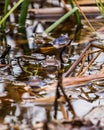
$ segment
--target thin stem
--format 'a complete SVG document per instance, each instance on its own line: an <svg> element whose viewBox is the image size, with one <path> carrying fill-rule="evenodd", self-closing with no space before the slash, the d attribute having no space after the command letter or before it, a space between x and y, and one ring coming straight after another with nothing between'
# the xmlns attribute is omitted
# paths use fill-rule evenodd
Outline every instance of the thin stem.
<svg viewBox="0 0 104 130"><path fill-rule="evenodd" d="M102 0L99 0L99 4L97 1L98 0L95 0L95 2L100 11L103 17L104 15L104 7L102 3Z"/></svg>
<svg viewBox="0 0 104 130"><path fill-rule="evenodd" d="M24 3L23 1L20 14L19 21L19 25L20 27L24 27L25 25L26 18L27 14L28 6L30 2L30 0L24 0Z"/></svg>
<svg viewBox="0 0 104 130"><path fill-rule="evenodd" d="M102 3L102 0L99 0L100 6L101 8L100 9L103 16L104 16L104 7Z"/></svg>
<svg viewBox="0 0 104 130"><path fill-rule="evenodd" d="M74 0L75 2L75 3L79 9L82 14L84 18L87 22L91 29L91 31L96 32L96 31L89 21L88 19L81 9L76 0Z"/></svg>
<svg viewBox="0 0 104 130"><path fill-rule="evenodd" d="M84 66L85 61L88 54L88 52L82 60L82 62L77 75L78 77L81 72Z"/></svg>
<svg viewBox="0 0 104 130"><path fill-rule="evenodd" d="M88 65L79 75L80 76L82 76L88 69L94 62L101 53L102 51L101 49L96 56L92 59Z"/></svg>
<svg viewBox="0 0 104 130"><path fill-rule="evenodd" d="M20 0L14 5L16 6L13 6L9 12L4 16L0 22L0 25L5 21L16 8L25 0Z"/></svg>
<svg viewBox="0 0 104 130"><path fill-rule="evenodd" d="M48 33L52 31L54 29L66 19L71 15L79 9L76 7L75 7L67 13L54 23L44 31L44 33Z"/></svg>
<svg viewBox="0 0 104 130"><path fill-rule="evenodd" d="M76 22L79 28L80 28L82 24L81 23L80 15L78 10L74 13L76 21ZM72 7L72 9L76 7L75 6L73 0L69 0L70 3Z"/></svg>
<svg viewBox="0 0 104 130"><path fill-rule="evenodd" d="M87 45L83 51L80 55L79 57L72 65L66 73L64 73L64 76L67 77L73 72L76 67L80 62L85 55L86 51L90 48L91 44L90 42L88 45L87 43Z"/></svg>
<svg viewBox="0 0 104 130"><path fill-rule="evenodd" d="M104 46L102 45L100 45L94 44L92 42L91 46L94 47L98 48L104 51Z"/></svg>
<svg viewBox="0 0 104 130"><path fill-rule="evenodd" d="M57 115L58 107L58 101L57 101L60 96L58 85L56 89L56 94L54 104L54 118L57 119Z"/></svg>
<svg viewBox="0 0 104 130"><path fill-rule="evenodd" d="M8 7L10 0L5 0L4 13L4 17L6 15L8 11ZM6 27L6 19L3 23L3 26L2 26L4 30Z"/></svg>
<svg viewBox="0 0 104 130"><path fill-rule="evenodd" d="M73 118L77 117L77 116L71 103L69 98L67 96L62 86L59 86L64 96L66 101L68 104L68 106L73 115Z"/></svg>

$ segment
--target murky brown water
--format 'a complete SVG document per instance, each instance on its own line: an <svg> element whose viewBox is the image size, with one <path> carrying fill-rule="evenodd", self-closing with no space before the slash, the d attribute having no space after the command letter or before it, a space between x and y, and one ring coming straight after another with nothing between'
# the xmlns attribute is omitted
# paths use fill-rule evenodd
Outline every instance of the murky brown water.
<svg viewBox="0 0 104 130"><path fill-rule="evenodd" d="M73 63L77 60L81 53L94 35L87 26L85 22L82 31L81 29L80 35L75 35L75 29L71 23L70 25L70 21L67 21L52 32L51 36L54 38L58 38L62 35L68 35L68 40L73 39L70 45L67 45L62 54L60 60L60 54L62 51L62 45L57 47L49 37L42 37L40 33L44 31L43 25L39 23L36 29L35 23L33 23L29 20L28 22L30 22L26 28L22 29L18 29L18 27L14 25L10 26L6 34L0 33L0 55L1 57L8 45L12 46L7 55L4 58L4 64L0 63L0 125L3 130L11 129L30 130L35 127L35 124L42 121L51 120L54 118L54 104L55 88L53 84L57 81L60 76L58 75L61 69L63 69L63 74L68 70ZM104 108L103 103L104 94L103 85L103 80L99 81L94 81L90 81L83 84L74 85L71 87L70 85L66 87L65 91L78 117L89 119L92 115L92 120L96 124L99 119L99 114L94 116L93 113L87 114L91 109L98 106L100 112L100 105L103 110ZM99 51L99 48L95 47L91 47L86 55L86 59L81 61L72 72L72 76L77 76L81 66L83 63L82 70L83 70L97 54L92 51ZM64 119L72 118L73 114L69 108L66 101L60 98L58 111L57 115L57 119L61 120ZM97 73L103 68L104 60L103 55L104 55L103 51L102 51L92 65L87 69L83 75L89 75ZM97 39L100 37L101 41L95 40L94 39L93 44L103 45L103 33L101 33ZM100 22L92 22L92 25L96 28L94 29L99 29L104 24ZM100 124L104 126L103 121L104 115L101 116L102 120ZM61 94L60 97L65 98ZM35 34L37 30L38 34ZM90 54L88 58L87 55ZM96 117L96 121L94 120Z"/></svg>

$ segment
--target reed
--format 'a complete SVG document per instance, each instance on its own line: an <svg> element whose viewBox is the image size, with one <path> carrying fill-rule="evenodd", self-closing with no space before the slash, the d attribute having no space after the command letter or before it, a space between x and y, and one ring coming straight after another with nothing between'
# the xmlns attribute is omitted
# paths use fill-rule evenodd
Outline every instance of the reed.
<svg viewBox="0 0 104 130"><path fill-rule="evenodd" d="M82 24L81 25L81 20L79 11L78 10L74 12L76 23L78 27L79 28L80 28ZM69 2L71 5L72 9L75 8L75 5L73 0L69 0Z"/></svg>
<svg viewBox="0 0 104 130"><path fill-rule="evenodd" d="M11 9L8 13L6 13L6 15L0 20L0 26L1 24L5 24L6 21L7 19L10 15L24 0L20 0ZM6 6L5 8L7 8ZM6 0L5 0L6 1ZM8 3L7 3L8 4ZM6 12L6 11L5 12Z"/></svg>
<svg viewBox="0 0 104 130"><path fill-rule="evenodd" d="M97 0L95 0L95 2L100 11L102 16L104 17L104 7L102 1L103 0L99 0L97 3Z"/></svg>
<svg viewBox="0 0 104 130"><path fill-rule="evenodd" d="M4 11L4 17L6 15L8 11L8 7L10 2L10 0L5 0ZM2 25L2 29L5 29L6 27L6 21L5 19Z"/></svg>
<svg viewBox="0 0 104 130"><path fill-rule="evenodd" d="M52 31L54 29L65 20L71 15L79 9L76 7L73 8L73 9L68 12L54 23L45 30L44 33L48 33Z"/></svg>
<svg viewBox="0 0 104 130"><path fill-rule="evenodd" d="M25 25L26 18L27 16L28 6L30 2L30 0L24 0L22 4L21 11L20 12L19 23L19 27L24 27Z"/></svg>

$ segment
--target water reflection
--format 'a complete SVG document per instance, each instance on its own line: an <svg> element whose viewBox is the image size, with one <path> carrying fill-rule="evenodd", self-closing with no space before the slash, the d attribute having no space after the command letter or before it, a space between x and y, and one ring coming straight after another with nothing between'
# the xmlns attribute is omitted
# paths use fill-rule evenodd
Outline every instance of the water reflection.
<svg viewBox="0 0 104 130"><path fill-rule="evenodd" d="M30 128L36 124L34 123L47 120L48 117L50 117L50 120L53 119L54 111L53 104L55 92L54 83L56 83L57 79L58 72L60 68L59 49L53 46L53 40L42 36L40 32L42 32L43 32L44 28L41 22L37 24L33 24L33 26L30 25L26 28L18 29L18 27L15 27L15 30L10 30L10 33L6 34L4 39L1 35L0 50L0 56L5 49L7 45L11 45L10 53L6 56L7 64L0 69L0 121L4 124L9 124L9 127L13 128L17 124L19 129L23 129ZM83 90L79 89L66 90L66 92L71 101L78 116L82 117L94 107L99 104L104 104L102 98L103 100L103 94L99 93L104 90L100 88L100 84L95 84L91 82L91 85L95 88L92 88L96 91L92 91L88 84L83 87L82 86ZM80 55L80 51L84 50L85 44L81 45L77 44L73 41L70 46L68 46L63 55L63 59L67 59L63 65L66 72L70 66L77 60ZM95 71L99 72L100 69L99 66L103 67L103 51L100 56L95 61L93 65L89 68L85 74L90 74L95 73ZM70 110L68 110L67 104L62 97L62 103L58 109L58 119L62 119L66 116L62 112L62 108L65 108L65 110L68 114L69 117L72 117ZM86 58L83 68L87 66L91 59L91 58L95 57L95 54L91 54L91 56ZM61 31L57 30L51 34L54 38L58 38L58 36L61 36ZM79 69L82 62L77 65L75 71L74 69L73 75L78 74ZM68 41L73 34L69 29L67 34ZM39 32L34 38L34 33L37 33L37 29ZM77 84L80 89L81 85ZM42 99L39 103L39 99L42 98ZM42 28L39 30L40 26ZM39 88L40 89L36 89L36 87ZM62 34L66 34L66 32ZM85 87L88 89L84 89ZM59 99L59 103L60 101L61 99ZM72 33L72 35L69 34ZM58 46L59 47L59 43Z"/></svg>

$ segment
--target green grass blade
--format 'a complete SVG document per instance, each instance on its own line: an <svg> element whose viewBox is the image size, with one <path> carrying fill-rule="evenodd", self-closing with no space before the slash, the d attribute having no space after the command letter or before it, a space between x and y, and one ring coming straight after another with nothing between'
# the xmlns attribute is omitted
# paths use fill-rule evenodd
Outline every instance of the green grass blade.
<svg viewBox="0 0 104 130"><path fill-rule="evenodd" d="M43 32L48 33L50 32L54 29L66 19L71 15L79 9L76 7L75 7L67 13L59 19L49 27Z"/></svg>
<svg viewBox="0 0 104 130"><path fill-rule="evenodd" d="M8 6L10 2L10 0L5 0L4 13L4 17L7 13L8 11ZM6 20L5 19L2 26L4 30L6 27Z"/></svg>
<svg viewBox="0 0 104 130"><path fill-rule="evenodd" d="M82 24L81 23L80 15L78 10L74 13L76 22L79 27L80 28ZM71 4L72 10L75 6L73 0L69 0L69 3Z"/></svg>
<svg viewBox="0 0 104 130"><path fill-rule="evenodd" d="M103 0L99 0L100 7L102 15L104 16L104 7L102 1Z"/></svg>
<svg viewBox="0 0 104 130"><path fill-rule="evenodd" d="M16 8L25 0L20 0L14 5L16 6L13 6L9 12L4 16L0 22L0 25L5 21Z"/></svg>
<svg viewBox="0 0 104 130"><path fill-rule="evenodd" d="M26 18L28 9L28 6L30 2L30 0L24 0L24 3L23 1L20 14L19 21L19 25L20 27L24 27L25 25Z"/></svg>

